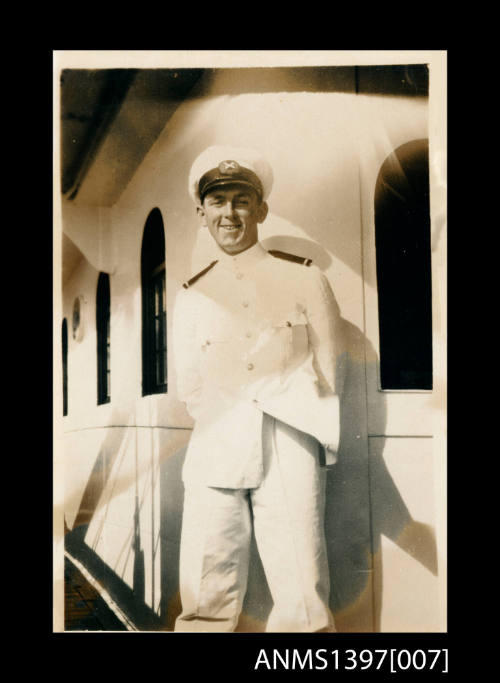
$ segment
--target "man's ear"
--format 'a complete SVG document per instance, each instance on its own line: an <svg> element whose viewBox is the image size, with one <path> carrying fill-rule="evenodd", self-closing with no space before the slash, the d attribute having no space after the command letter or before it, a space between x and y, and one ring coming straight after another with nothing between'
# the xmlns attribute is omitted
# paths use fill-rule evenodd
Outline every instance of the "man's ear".
<svg viewBox="0 0 500 683"><path fill-rule="evenodd" d="M200 227L207 227L206 218L204 210L202 206L197 206L196 210L197 210L198 219Z"/></svg>
<svg viewBox="0 0 500 683"><path fill-rule="evenodd" d="M258 208L257 215L257 220L259 224L264 222L268 214L269 208L267 203L263 201L261 203Z"/></svg>

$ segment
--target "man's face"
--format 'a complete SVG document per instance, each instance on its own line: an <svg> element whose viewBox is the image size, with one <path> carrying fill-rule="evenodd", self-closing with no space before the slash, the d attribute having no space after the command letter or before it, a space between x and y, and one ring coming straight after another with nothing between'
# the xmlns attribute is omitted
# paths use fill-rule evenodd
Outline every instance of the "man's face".
<svg viewBox="0 0 500 683"><path fill-rule="evenodd" d="M205 196L202 206L198 210L202 225L206 226L219 247L229 254L237 254L254 245L258 240L258 224L263 222L267 215L268 208L266 203L260 201L258 195L253 189L240 185L232 185L213 189Z"/></svg>

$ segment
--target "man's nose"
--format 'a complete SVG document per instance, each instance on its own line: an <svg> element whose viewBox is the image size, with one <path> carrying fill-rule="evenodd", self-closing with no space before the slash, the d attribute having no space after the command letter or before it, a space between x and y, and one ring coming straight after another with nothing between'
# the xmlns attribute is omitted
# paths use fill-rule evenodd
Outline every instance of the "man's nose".
<svg viewBox="0 0 500 683"><path fill-rule="evenodd" d="M234 203L230 200L229 201L228 199L223 207L223 211L225 216L230 216L234 215L235 211L235 207Z"/></svg>

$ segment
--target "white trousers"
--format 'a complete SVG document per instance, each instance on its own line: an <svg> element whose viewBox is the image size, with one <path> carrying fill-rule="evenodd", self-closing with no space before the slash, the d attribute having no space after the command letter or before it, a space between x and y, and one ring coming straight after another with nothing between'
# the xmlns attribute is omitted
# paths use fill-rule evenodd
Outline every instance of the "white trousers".
<svg viewBox="0 0 500 683"><path fill-rule="evenodd" d="M318 443L307 435L266 415L263 428L264 477L261 486L253 489L212 488L196 483L186 485L180 551L180 594L183 609L175 624L175 631L234 631L240 615L247 585L252 518L256 542L274 604L266 626L267 632L312 632L326 629L334 632L333 618L328 607L329 579L324 532L324 509L325 471L319 467Z"/></svg>

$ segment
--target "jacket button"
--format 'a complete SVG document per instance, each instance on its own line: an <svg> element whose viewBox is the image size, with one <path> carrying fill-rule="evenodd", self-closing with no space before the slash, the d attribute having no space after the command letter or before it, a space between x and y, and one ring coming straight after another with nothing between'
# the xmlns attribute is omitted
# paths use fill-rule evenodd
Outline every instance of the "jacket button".
<svg viewBox="0 0 500 683"><path fill-rule="evenodd" d="M254 365L252 363L248 363L247 368L250 371L254 369Z"/></svg>
<svg viewBox="0 0 500 683"><path fill-rule="evenodd" d="M249 302L247 301L243 301L242 304L242 306L246 308L247 307L249 306Z"/></svg>
<svg viewBox="0 0 500 683"><path fill-rule="evenodd" d="M245 335L247 338L251 338L252 337L252 333L251 331L247 331L245 334Z"/></svg>

